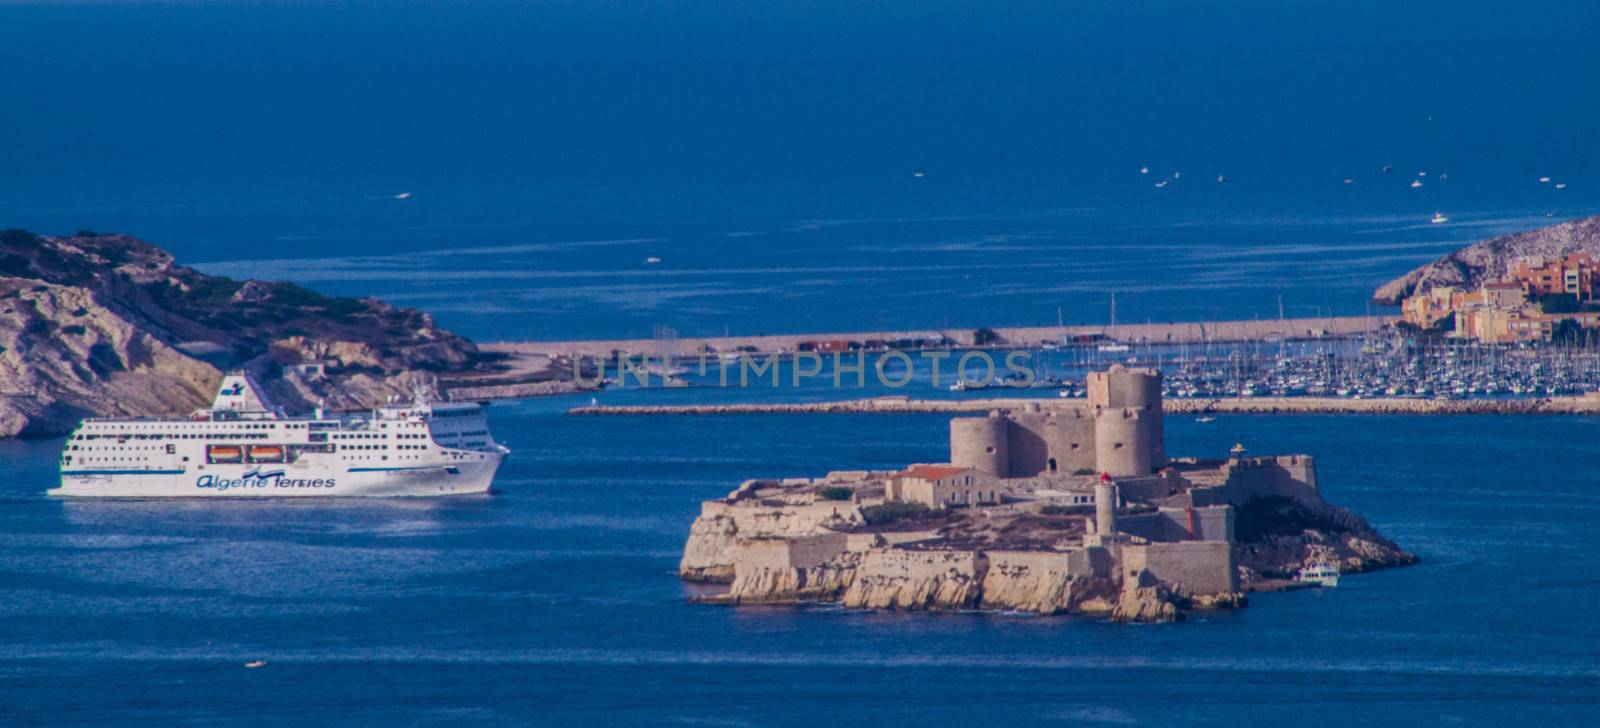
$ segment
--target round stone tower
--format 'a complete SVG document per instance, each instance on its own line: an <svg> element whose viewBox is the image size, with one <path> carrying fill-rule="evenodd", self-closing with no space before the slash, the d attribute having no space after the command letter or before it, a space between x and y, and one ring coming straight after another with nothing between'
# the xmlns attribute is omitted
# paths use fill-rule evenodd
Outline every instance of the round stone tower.
<svg viewBox="0 0 1600 728"><path fill-rule="evenodd" d="M1104 473L1116 476L1150 475L1154 470L1156 464L1154 459L1155 445L1149 437L1149 426L1144 412L1130 409L1106 409L1095 412L1095 443L1097 468Z"/></svg>
<svg viewBox="0 0 1600 728"><path fill-rule="evenodd" d="M1007 436L1008 422L997 413L993 413L988 417L965 417L952 419L950 423L950 460L953 465L970 468L1002 478L1009 478Z"/></svg>
<svg viewBox="0 0 1600 728"><path fill-rule="evenodd" d="M1162 375L1158 369L1129 369L1120 365L1114 365L1105 372L1093 372L1088 375L1089 404L1095 419L1097 469L1117 475L1144 475L1167 463L1164 444L1164 418L1162 408Z"/></svg>

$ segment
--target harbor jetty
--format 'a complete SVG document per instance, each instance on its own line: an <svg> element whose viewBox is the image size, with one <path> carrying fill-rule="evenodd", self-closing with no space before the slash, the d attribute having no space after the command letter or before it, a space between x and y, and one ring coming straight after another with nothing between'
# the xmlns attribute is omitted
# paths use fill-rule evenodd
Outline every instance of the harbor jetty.
<svg viewBox="0 0 1600 728"><path fill-rule="evenodd" d="M1483 415L1523 414L1538 415L1600 415L1600 393L1581 396L1505 399L1438 399L1392 398L1358 399L1323 397L1270 397L1164 400L1163 407L1166 414L1336 414ZM1020 411L1033 407L1050 410L1083 409L1083 401L1035 398L916 399L900 396L794 403L667 404L657 405L587 405L569 409L571 415L716 415L768 413L777 414L866 414L967 413L995 411Z"/></svg>
<svg viewBox="0 0 1600 728"><path fill-rule="evenodd" d="M1128 343L1148 344L1219 343L1353 336L1380 331L1398 320L1393 316L1364 316L1354 317L1288 318L1255 320L1040 327L1007 327L970 329L931 329L867 332L786 334L741 336L595 340L503 342L479 344L481 350L515 356L542 354L554 356L608 356L616 352L687 355L701 351L778 353L800 351L803 344L815 342L890 342L903 340L948 341L959 347L978 346L979 332L992 332L1001 342L1017 346L1036 346L1042 343L1056 344L1077 337L1102 337Z"/></svg>

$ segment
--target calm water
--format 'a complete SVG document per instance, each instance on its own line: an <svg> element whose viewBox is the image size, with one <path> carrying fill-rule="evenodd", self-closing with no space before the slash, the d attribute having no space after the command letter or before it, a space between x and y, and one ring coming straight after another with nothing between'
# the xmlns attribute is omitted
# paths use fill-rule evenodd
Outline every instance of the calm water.
<svg viewBox="0 0 1600 728"><path fill-rule="evenodd" d="M494 429L515 451L491 497L430 501L338 502L64 502L46 499L57 442L0 444L10 472L0 489L5 525L0 541L0 723L154 721L212 723L344 720L353 723L651 724L794 725L870 720L892 725L983 722L1157 725L1582 722L1600 705L1600 627L1586 614L1600 598L1600 504L1582 452L1554 440L1593 441L1600 423L1577 419L1483 418L1226 417L1208 426L1175 417L1169 427L1174 453L1216 453L1240 439L1258 451L1308 451L1320 457L1323 491L1425 558L1419 567L1348 578L1338 591L1258 596L1249 609L1174 625L1120 626L1084 620L991 614L907 615L796 608L728 608L690 605L673 569L699 500L722 494L747 476L817 474L827 467L884 467L940 457L944 420L927 416L762 416L677 419L563 417L564 402L552 400L495 407Z"/></svg>
<svg viewBox="0 0 1600 728"><path fill-rule="evenodd" d="M1600 208L1597 8L1591 3L1266 3L1010 4L1005 13L959 4L566 4L478 2L440 4L0 3L0 227L132 232L215 274L296 280L335 294L374 295L433 311L443 325L478 339L648 336L660 324L690 335L1104 322L1114 291L1122 322L1276 317L1363 313L1373 286L1467 242ZM697 504L754 475L816 474L829 467L888 467L942 456L942 418L564 419L565 400L496 406L494 431L515 449L493 497L421 502L84 503L47 500L58 442L0 444L0 724L253 722L816 725L820 722L1125 724L1572 723L1590 721L1600 697L1599 503L1586 450L1600 424L1581 419L1227 418L1208 426L1173 420L1172 451L1217 454L1239 439L1259 451L1308 451L1321 457L1324 490L1426 559L1422 567L1353 578L1337 591L1259 597L1250 609L1179 625L1130 627L1067 619L977 614L929 616L690 606L673 569ZM833 396L814 387L798 393L612 392L613 401Z"/></svg>

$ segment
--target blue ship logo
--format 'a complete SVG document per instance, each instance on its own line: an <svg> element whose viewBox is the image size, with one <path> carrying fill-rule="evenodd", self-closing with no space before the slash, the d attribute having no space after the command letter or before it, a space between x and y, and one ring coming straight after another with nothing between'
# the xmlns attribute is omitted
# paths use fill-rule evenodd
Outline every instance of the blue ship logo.
<svg viewBox="0 0 1600 728"><path fill-rule="evenodd" d="M281 477L286 474L286 470L265 471L261 471L259 467L244 472L240 478L245 480L256 479L269 479Z"/></svg>
<svg viewBox="0 0 1600 728"><path fill-rule="evenodd" d="M244 384L241 382L236 382L232 387L224 389L220 392L221 395L226 396L239 396L243 394L244 388Z"/></svg>

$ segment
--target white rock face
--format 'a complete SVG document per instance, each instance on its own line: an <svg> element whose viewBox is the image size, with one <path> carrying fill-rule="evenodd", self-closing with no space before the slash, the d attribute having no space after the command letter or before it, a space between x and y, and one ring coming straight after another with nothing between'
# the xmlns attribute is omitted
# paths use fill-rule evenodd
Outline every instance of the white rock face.
<svg viewBox="0 0 1600 728"><path fill-rule="evenodd" d="M181 353L103 304L85 288L54 285L24 278L0 277L0 416L0 437L41 436L66 432L82 417L100 415L185 414L208 403L222 375L216 368Z"/></svg>

